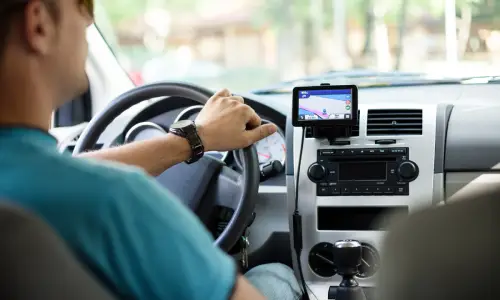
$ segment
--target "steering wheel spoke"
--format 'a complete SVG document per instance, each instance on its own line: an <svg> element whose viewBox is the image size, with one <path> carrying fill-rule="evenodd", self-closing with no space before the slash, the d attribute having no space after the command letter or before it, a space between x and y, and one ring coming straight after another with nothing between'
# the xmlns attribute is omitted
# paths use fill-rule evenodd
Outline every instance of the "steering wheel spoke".
<svg viewBox="0 0 500 300"><path fill-rule="evenodd" d="M216 179L215 183L213 186L212 191L209 191L210 197L214 197L215 203L217 205L235 210L237 209L242 192L241 186L242 184L242 175L238 172L230 168L231 167L224 166Z"/></svg>

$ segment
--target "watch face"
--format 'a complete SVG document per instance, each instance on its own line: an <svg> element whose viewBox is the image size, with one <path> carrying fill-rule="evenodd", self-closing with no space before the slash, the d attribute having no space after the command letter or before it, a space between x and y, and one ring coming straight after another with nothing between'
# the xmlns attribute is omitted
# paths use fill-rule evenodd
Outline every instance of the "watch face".
<svg viewBox="0 0 500 300"><path fill-rule="evenodd" d="M187 127L191 126L195 123L193 121L189 120L181 120L171 125L171 128L174 129L183 129Z"/></svg>

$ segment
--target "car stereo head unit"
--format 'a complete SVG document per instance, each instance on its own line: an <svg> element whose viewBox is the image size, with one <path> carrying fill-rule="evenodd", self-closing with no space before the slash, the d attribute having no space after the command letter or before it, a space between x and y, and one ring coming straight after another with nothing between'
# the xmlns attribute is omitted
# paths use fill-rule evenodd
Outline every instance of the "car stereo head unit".
<svg viewBox="0 0 500 300"><path fill-rule="evenodd" d="M320 85L322 86L299 87L295 87L293 91L293 99L292 120L293 126L298 127L312 126L321 127L333 127L338 125L345 126L355 126L357 121L358 99L358 90L356 85L343 85L339 86L331 85Z"/></svg>
<svg viewBox="0 0 500 300"><path fill-rule="evenodd" d="M409 183L415 180L419 174L419 169L417 164L409 159L410 155L408 148L360 148L356 149L328 149L318 150L317 161L310 166L308 170L308 175L309 179L317 184L317 196L354 196L359 195L368 196L409 195Z"/></svg>

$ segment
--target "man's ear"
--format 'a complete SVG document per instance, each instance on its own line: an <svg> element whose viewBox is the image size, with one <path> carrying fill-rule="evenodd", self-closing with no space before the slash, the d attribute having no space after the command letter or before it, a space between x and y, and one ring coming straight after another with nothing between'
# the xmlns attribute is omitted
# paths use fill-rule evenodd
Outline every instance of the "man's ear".
<svg viewBox="0 0 500 300"><path fill-rule="evenodd" d="M42 1L30 1L26 6L24 12L24 20L22 30L27 45L30 51L43 55L48 54L53 46L57 34L55 21L46 4Z"/></svg>

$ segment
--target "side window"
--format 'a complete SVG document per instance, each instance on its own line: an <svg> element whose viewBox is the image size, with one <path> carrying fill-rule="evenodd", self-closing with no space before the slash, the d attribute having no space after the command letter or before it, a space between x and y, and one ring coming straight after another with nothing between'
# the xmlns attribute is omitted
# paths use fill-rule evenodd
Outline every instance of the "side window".
<svg viewBox="0 0 500 300"><path fill-rule="evenodd" d="M89 89L85 93L76 98L60 107L55 113L54 118L54 126L57 127L74 126L85 122L89 122L92 117L92 107L91 94Z"/></svg>

